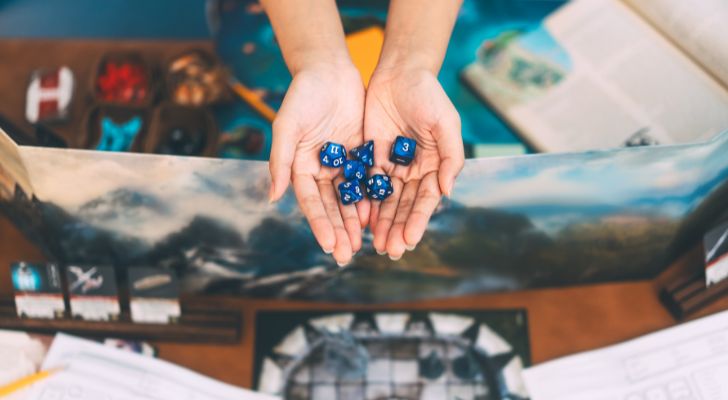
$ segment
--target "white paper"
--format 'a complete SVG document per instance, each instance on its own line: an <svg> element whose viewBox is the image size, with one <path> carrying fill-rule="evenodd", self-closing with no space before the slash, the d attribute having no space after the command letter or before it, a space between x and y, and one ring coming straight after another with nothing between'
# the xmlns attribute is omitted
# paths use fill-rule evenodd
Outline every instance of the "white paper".
<svg viewBox="0 0 728 400"><path fill-rule="evenodd" d="M526 385L532 400L674 400L728 400L728 344L728 311L717 314L617 345L556 360L527 369L524 374Z"/></svg>
<svg viewBox="0 0 728 400"><path fill-rule="evenodd" d="M71 398L81 400L204 400L273 400L275 397L242 389L210 379L186 369L163 361L119 350L59 333L51 347L43 365L44 369L63 367L65 370L54 375L35 387L29 399L38 400L50 400Z"/></svg>

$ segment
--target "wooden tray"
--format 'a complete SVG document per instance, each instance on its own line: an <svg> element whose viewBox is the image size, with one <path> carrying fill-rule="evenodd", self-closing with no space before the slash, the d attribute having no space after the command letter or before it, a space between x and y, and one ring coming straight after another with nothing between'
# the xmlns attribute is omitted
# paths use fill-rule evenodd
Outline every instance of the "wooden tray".
<svg viewBox="0 0 728 400"><path fill-rule="evenodd" d="M239 343L242 325L241 313L237 311L214 309L199 307L183 302L182 307L182 316L177 324L165 325L132 323L128 311L123 310L120 321L110 322L96 322L71 319L48 320L38 319L26 319L17 317L13 299L0 299L0 329L20 330L42 334L53 334L60 332L89 337L114 338L141 340L207 343L221 343L228 344Z"/></svg>

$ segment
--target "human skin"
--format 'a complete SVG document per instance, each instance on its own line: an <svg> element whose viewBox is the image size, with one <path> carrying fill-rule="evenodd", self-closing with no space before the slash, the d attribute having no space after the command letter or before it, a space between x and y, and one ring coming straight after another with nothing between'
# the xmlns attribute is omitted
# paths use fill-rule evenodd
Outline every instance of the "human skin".
<svg viewBox="0 0 728 400"><path fill-rule="evenodd" d="M455 0L393 0L390 4L384 44L379 63L370 82L366 95L364 125L365 140L374 140L375 166L371 173L384 173L393 178L394 194L381 203L371 203L370 226L374 234L374 246L379 254L387 253L391 259L398 260L406 250L413 250L422 238L430 218L444 194L450 197L456 177L465 163L459 115L438 81L437 76L442 64L461 3ZM399 134L417 140L415 160L408 166L397 165L389 161L389 150Z"/></svg>
<svg viewBox="0 0 728 400"><path fill-rule="evenodd" d="M302 210L323 250L333 255L339 265L345 265L361 246L361 232L368 222L374 234L374 246L379 254L388 253L391 259L398 260L407 249L412 250L422 238L429 220L444 194L449 196L464 162L459 116L437 79L461 2L457 0L391 0L382 54L366 94L361 79L348 53L338 11L334 0L261 0L271 21L293 80L274 123L270 167L272 182L270 193L271 201L279 200L291 181ZM364 200L353 206L342 206L338 200L336 185L343 180L339 170L320 166L319 148L327 141L341 143L348 149L372 139L375 144L375 165L369 174L384 173L392 177L394 193L382 203ZM398 134L417 140L417 153L412 164L406 168L389 162L389 151Z"/></svg>
<svg viewBox="0 0 728 400"><path fill-rule="evenodd" d="M291 181L299 204L311 227L313 233L324 252L331 253L340 266L346 265L361 247L362 228L368 223L369 201L365 199L354 206L344 206L339 202L336 185L343 181L340 170L321 166L319 158L320 148L328 141L343 144L347 150L361 144L363 139L364 86L360 74L353 64L346 47L343 29L335 2L331 0L263 0L262 3L271 21L293 79L273 125L273 140L270 158L271 187L270 201L281 199Z"/></svg>

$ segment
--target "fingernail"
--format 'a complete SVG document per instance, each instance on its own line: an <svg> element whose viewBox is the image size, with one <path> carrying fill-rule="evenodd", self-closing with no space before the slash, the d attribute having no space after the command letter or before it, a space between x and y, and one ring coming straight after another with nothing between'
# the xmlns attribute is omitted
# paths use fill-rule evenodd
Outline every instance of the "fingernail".
<svg viewBox="0 0 728 400"><path fill-rule="evenodd" d="M408 251L412 251L415 250L416 246L417 245L410 245L406 246L406 248Z"/></svg>
<svg viewBox="0 0 728 400"><path fill-rule="evenodd" d="M271 184L269 191L269 204L271 204L274 202L273 197L275 191L274 188L274 184L272 181Z"/></svg>
<svg viewBox="0 0 728 400"><path fill-rule="evenodd" d="M385 255L387 254L386 250L384 251L382 251L376 250L377 254L380 255Z"/></svg>
<svg viewBox="0 0 728 400"><path fill-rule="evenodd" d="M397 261L401 259L402 257L401 255L397 257L395 257L391 255L388 257L393 261Z"/></svg>
<svg viewBox="0 0 728 400"><path fill-rule="evenodd" d="M344 262L337 262L337 265L341 268L345 267L350 263Z"/></svg>
<svg viewBox="0 0 728 400"><path fill-rule="evenodd" d="M323 249L324 253L328 255L333 253L333 249Z"/></svg>

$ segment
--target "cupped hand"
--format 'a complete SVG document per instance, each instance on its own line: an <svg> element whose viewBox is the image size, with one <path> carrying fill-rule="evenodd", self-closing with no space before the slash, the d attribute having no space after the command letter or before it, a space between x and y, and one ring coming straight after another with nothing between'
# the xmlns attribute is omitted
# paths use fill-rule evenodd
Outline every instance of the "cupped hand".
<svg viewBox="0 0 728 400"><path fill-rule="evenodd" d="M344 206L339 202L337 186L343 179L341 170L322 166L319 157L321 147L328 141L344 145L347 150L363 143L363 127L364 89L360 75L353 65L340 65L322 64L302 69L295 74L278 114L273 124L273 139L270 160L270 170L272 181L270 192L270 201L277 201L285 192L291 181L298 201L319 244L326 253L331 253L339 265L344 266L361 247L361 233L369 218L369 203L366 199L354 205Z"/></svg>
<svg viewBox="0 0 728 400"><path fill-rule="evenodd" d="M450 196L456 178L465 163L459 115L433 73L426 69L402 69L392 68L375 72L367 91L365 108L364 131L365 140L374 140L375 165L371 173L385 173L392 178L394 193L383 202L371 201L370 226L374 234L374 246L379 254L388 253L391 259L398 260L406 250L413 250L422 238L430 218L439 204L443 194ZM389 161L389 153L395 138L400 135L415 139L417 143L415 158L409 166L398 165Z"/></svg>

